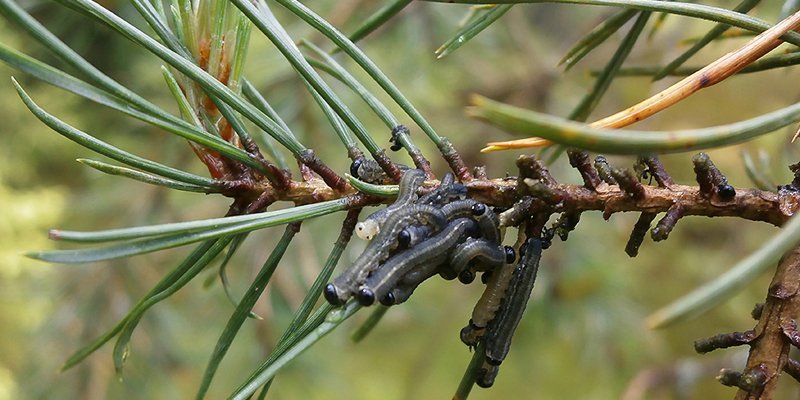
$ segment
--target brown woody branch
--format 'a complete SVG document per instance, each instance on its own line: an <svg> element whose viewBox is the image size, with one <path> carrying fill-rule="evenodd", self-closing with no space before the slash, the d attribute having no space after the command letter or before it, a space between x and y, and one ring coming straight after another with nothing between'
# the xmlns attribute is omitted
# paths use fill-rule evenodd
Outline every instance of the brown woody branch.
<svg viewBox="0 0 800 400"><path fill-rule="evenodd" d="M547 186L559 194L564 199L553 199L551 203L546 204L552 213L570 212L601 211L608 213L627 212L641 212L656 213L665 212L679 202L684 207L682 216L700 216L715 217L726 216L766 222L779 226L788 220L800 207L800 192L785 190L771 192L754 189L737 188L735 196L729 201L721 201L715 197L707 198L698 186L674 185L664 188L642 184L643 194L640 199L634 199L617 185L610 185L604 182L594 190L587 189L584 185L558 183ZM523 197L517 189L518 181L514 178L502 178L498 179L476 179L466 183L470 197L495 207L510 207ZM356 193L353 188L343 192L335 192L320 179L312 179L305 182L294 181L289 191L275 192L276 200L289 201L304 204L335 199ZM438 180L426 181L425 188L432 188L438 186ZM381 199L375 199L376 204Z"/></svg>
<svg viewBox="0 0 800 400"><path fill-rule="evenodd" d="M779 264L769 289L767 299L759 321L754 330L757 337L751 342L750 354L744 373L757 369L765 373L765 379L763 385L750 391L740 389L735 399L741 400L748 399L770 399L775 390L780 373L786 368L792 343L792 333L796 331L795 319L800 315L800 262L800 246L787 253Z"/></svg>
<svg viewBox="0 0 800 400"><path fill-rule="evenodd" d="M728 386L734 386L739 388L735 398L739 400L760 400L771 399L776 389L781 372L786 372L793 377L800 376L797 362L788 358L791 347L800 345L800 337L795 320L800 316L800 246L785 255L780 262L768 291L766 302L753 313L759 320L755 328L749 331L718 335L695 342L695 349L702 354L716 349L747 344L751 348L746 366L742 372L723 368L718 377L719 381Z"/></svg>

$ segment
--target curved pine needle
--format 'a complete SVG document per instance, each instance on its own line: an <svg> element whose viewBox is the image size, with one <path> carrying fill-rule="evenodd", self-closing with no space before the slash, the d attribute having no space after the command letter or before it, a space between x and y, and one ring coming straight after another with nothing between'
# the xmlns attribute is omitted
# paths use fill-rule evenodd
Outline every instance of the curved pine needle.
<svg viewBox="0 0 800 400"><path fill-rule="evenodd" d="M163 300L171 296L184 286L209 265L224 249L231 241L234 237L228 237L214 240L208 251L202 253L198 260L191 264L185 264L189 267L169 285L150 296L144 298L129 312L121 323L122 325L112 352L116 372L120 374L129 353L128 344L136 327L146 311L153 306Z"/></svg>
<svg viewBox="0 0 800 400"><path fill-rule="evenodd" d="M217 248L221 251L223 247L217 246L218 240L212 240L203 243L194 250L174 269L160 280L134 307L131 312L138 307L142 305L145 301L170 287L197 263L207 254L213 254ZM114 337L119 333L130 319L131 313L126 316L113 327L105 333L93 341L76 352L67 359L61 369L62 372L76 365Z"/></svg>
<svg viewBox="0 0 800 400"><path fill-rule="evenodd" d="M641 35L652 13L648 11L635 12L639 14L632 26L601 72L596 79L591 89L581 100L568 116L569 119L581 122L584 122L594 110L599 103L601 98L607 91L613 81L617 76L619 70ZM545 155L547 149L543 150L539 155L544 159L546 163L551 164L566 150L563 146L557 146L552 149L549 155Z"/></svg>
<svg viewBox="0 0 800 400"><path fill-rule="evenodd" d="M307 90L312 96L317 105L322 111L334 131L336 135L348 150L349 154L352 149L356 149L358 148L347 127L344 122L319 93L306 79L302 79L303 82Z"/></svg>
<svg viewBox="0 0 800 400"><path fill-rule="evenodd" d="M11 0L0 0L0 11L64 61L75 68L101 89L97 88L13 50L0 46L0 56L4 56L3 60L16 68L22 69L49 83L109 107L213 149L231 158L242 162L262 172L270 172L241 149L199 130L195 127L176 117L112 79L96 68L59 39ZM139 36L126 34L123 26L120 31L127 37L144 37L152 43L157 43L148 36L132 28L132 32L138 32ZM181 58L182 63L189 64L186 60ZM176 57L182 57L174 53Z"/></svg>
<svg viewBox="0 0 800 400"><path fill-rule="evenodd" d="M378 305L369 316L351 335L351 341L358 343L364 339L375 327L382 319L389 309L389 306Z"/></svg>
<svg viewBox="0 0 800 400"><path fill-rule="evenodd" d="M313 316L309 318L314 306L322 295L323 286L328 282L345 248L350 240L361 209L354 209L349 211L347 216L343 222L341 231L323 267L307 292L301 304L295 312L291 321L275 344L275 348L266 361L252 376L255 376L266 368L294 342L290 343L293 337L299 337L303 332L307 323L314 320ZM263 399L269 389L272 379L264 385L259 397Z"/></svg>
<svg viewBox="0 0 800 400"><path fill-rule="evenodd" d="M332 57L317 46L310 42L305 40L300 40L299 45L306 48L324 61L319 61L311 59L308 60L310 64L321 69L344 84L361 97L362 99L384 123L387 127L392 128L400 124L398 118L375 96L351 74L345 69Z"/></svg>
<svg viewBox="0 0 800 400"><path fill-rule="evenodd" d="M219 278L225 294L231 304L235 307L238 303L231 291L230 284L227 277L227 267L235 252L239 249L241 244L246 238L248 234L239 234L241 235L236 235L230 244L224 258L220 264L217 275ZM258 320L263 320L263 318L251 311L248 317ZM213 275L211 280L204 282L204 288L208 287L213 281Z"/></svg>
<svg viewBox="0 0 800 400"><path fill-rule="evenodd" d="M72 141L86 148L120 162L164 177L189 184L208 186L214 185L215 181L212 179L196 175L174 168L140 157L113 146L67 124L38 106L13 77L12 81L18 94L27 108L33 113L36 118L58 133Z"/></svg>
<svg viewBox="0 0 800 400"><path fill-rule="evenodd" d="M382 149L374 140L363 124L309 64L305 59L289 35L275 18L264 2L255 4L242 0L232 0L242 13L248 17L258 30L271 41L297 72L325 101L364 145L367 150L374 156L378 156Z"/></svg>
<svg viewBox="0 0 800 400"><path fill-rule="evenodd" d="M95 231L82 231L50 230L50 239L77 242L92 243L139 239L140 238L172 235L174 234L199 232L253 222L266 221L282 221L275 224L294 222L341 210L345 207L347 200L343 199L334 200L261 213L231 216L191 221Z"/></svg>
<svg viewBox="0 0 800 400"><path fill-rule="evenodd" d="M440 150L447 151L451 150L451 144L447 139L439 135L422 115L377 66L364 52L326 20L315 13L303 4L295 0L276 0L283 6L327 37L353 59L414 121ZM231 0L239 7L240 2L245 4L245 0Z"/></svg>
<svg viewBox="0 0 800 400"><path fill-rule="evenodd" d="M665 66L653 76L653 80L656 81L668 76L671 72L682 65L686 61L699 51L726 31L731 28L728 24L717 24L690 48L688 49ZM758 4L762 0L743 0L740 4L735 7L733 11L745 14Z"/></svg>
<svg viewBox="0 0 800 400"><path fill-rule="evenodd" d="M195 228L188 232L179 230L172 234L153 237L146 237L111 246L95 248L29 252L27 256L39 260L56 263L82 263L121 258L181 246L196 242L249 232L273 226L300 221L342 210L347 207L347 199L337 200L295 207L285 210L281 210L260 214L232 217L227 218L235 218L252 217L242 219L246 222L231 223L227 220L223 226L208 225L207 221L196 221L169 226L159 225L148 227L139 227L128 230L118 230L110 231L115 235L120 235L124 237L134 237L136 230L151 232L163 229L170 231L181 225L190 226L194 224L205 225L201 228ZM98 236L98 232L79 233L87 237ZM51 232L51 236L60 234L64 232ZM302 207L300 213L295 210ZM108 234L108 230L99 234Z"/></svg>
<svg viewBox="0 0 800 400"><path fill-rule="evenodd" d="M740 156L744 165L745 171L748 177L759 189L767 191L773 191L778 187L770 180L768 176L755 165L752 158L748 152L743 150L740 154Z"/></svg>
<svg viewBox="0 0 800 400"><path fill-rule="evenodd" d="M756 32L763 32L772 27L772 25L760 19L722 8L685 2L654 0L423 0L430 2L441 2L467 4L504 4L543 3L576 4L607 6L646 11L661 12L708 20L733 26ZM800 34L796 32L787 32L780 38L789 43L800 46Z"/></svg>
<svg viewBox="0 0 800 400"><path fill-rule="evenodd" d="M585 95L581 101L571 113L568 119L584 122L596 107L600 100L612 83L623 63L630 53L641 34L652 12L640 12L633 25L601 73L596 80L590 92Z"/></svg>
<svg viewBox="0 0 800 400"><path fill-rule="evenodd" d="M434 53L438 59L443 58L465 44L509 11L513 5L500 5L492 8L479 17L475 18L458 30L454 36L439 47Z"/></svg>
<svg viewBox="0 0 800 400"><path fill-rule="evenodd" d="M508 131L531 134L535 132L539 137L567 146L593 151L618 154L671 153L704 149L739 143L760 135L766 134L800 120L800 103L751 119L731 124L701 129L674 131L645 131L601 129L549 115L519 108L474 95L472 102L474 106L467 108L467 115L482 119Z"/></svg>
<svg viewBox="0 0 800 400"><path fill-rule="evenodd" d="M800 64L800 52L791 52L784 54L780 54L772 56L766 56L750 64L746 67L741 69L736 75L760 72L768 70L793 66ZM618 77L654 76L661 68L656 66L639 66L637 67L626 67L619 70ZM683 66L675 69L670 72L670 76L687 76L693 74L702 69L700 66ZM596 71L592 71L592 76L600 73Z"/></svg>
<svg viewBox="0 0 800 400"><path fill-rule="evenodd" d="M160 128L194 142L218 151L224 155L265 172L262 166L241 149L182 120L166 112L154 113L148 110L142 111L142 107L137 104L132 105L125 100L111 93L93 86L72 76L19 52L0 43L0 60L12 67L31 75L47 83L70 92L94 102L118 111L152 125Z"/></svg>
<svg viewBox="0 0 800 400"><path fill-rule="evenodd" d="M316 329L325 321L327 314L336 308L325 301L323 304L318 307L314 313L309 316L301 326L297 328L283 340L276 343L275 348L271 351L266 360L253 371L243 384L238 387L234 392L238 392L247 385L254 384L256 390L258 386L263 386L262 394L266 394L273 378L271 377L264 383L255 384L253 380L258 378L262 373L272 366L277 359L285 354L285 352Z"/></svg>
<svg viewBox="0 0 800 400"><path fill-rule="evenodd" d="M290 150L296 155L300 155L308 149L294 137L286 132L266 115L229 88L195 64L187 60L139 30L123 19L91 0L71 0L69 4L100 22L108 26L136 44L146 49L194 81L210 94L215 95L260 128L267 132L285 147Z"/></svg>
<svg viewBox="0 0 800 400"><path fill-rule="evenodd" d="M242 86L242 94L255 106L285 130L289 135L295 136L289 127L277 112L248 79L242 78L241 82ZM285 157L281 151L277 149L273 138L262 130L259 130L262 140L268 152L280 167L285 170L289 170L289 165ZM249 21L243 16L247 22L249 25Z"/></svg>
<svg viewBox="0 0 800 400"><path fill-rule="evenodd" d="M367 18L360 27L347 37L353 42L357 42L377 29L402 10L411 3L411 0L394 0L394 1L386 5ZM332 53L333 55L340 50L337 46Z"/></svg>
<svg viewBox="0 0 800 400"><path fill-rule="evenodd" d="M294 224L286 227L283 235L260 270L230 317L213 350L196 396L197 400L204 398L221 361L247 318L252 312L253 307L265 289L279 263L286 251L291 241L299 230L299 226Z"/></svg>
<svg viewBox="0 0 800 400"><path fill-rule="evenodd" d="M785 253L800 244L800 218L796 214L783 226L780 232L771 238L757 250L738 263L728 271L710 282L651 314L647 319L648 326L654 329L665 327L686 319L699 316L730 298L768 269L773 267Z"/></svg>
<svg viewBox="0 0 800 400"><path fill-rule="evenodd" d="M350 184L359 191L366 194L382 197L396 197L399 192L399 185L378 185L365 182L358 179L348 174L344 174Z"/></svg>
<svg viewBox="0 0 800 400"><path fill-rule="evenodd" d="M591 126L597 128L617 128L626 126L644 119L671 106L703 88L713 85L729 77L781 44L779 38L787 32L797 29L800 25L800 12L798 12L753 39L744 46L718 59L694 74L689 76L661 92L627 109L592 123ZM498 150L511 144L507 142L495 142L489 144L482 152ZM537 131L528 132L539 135Z"/></svg>
<svg viewBox="0 0 800 400"><path fill-rule="evenodd" d="M221 189L208 186L204 186L189 184L128 168L114 165L99 161L90 159L79 159L75 160L80 163L107 174L121 176L145 183L183 191L202 193L217 193Z"/></svg>
<svg viewBox="0 0 800 400"><path fill-rule="evenodd" d="M566 71L575 65L584 57L622 27L623 25L637 14L636 10L627 9L618 11L613 15L603 21L577 42L573 46L559 61L558 65L566 64Z"/></svg>
<svg viewBox="0 0 800 400"><path fill-rule="evenodd" d="M342 308L335 309L328 314L323 322L288 348L262 371L248 379L246 383L236 390L229 398L233 400L243 400L247 399L261 386L267 383L280 369L330 332L361 308L361 307L356 301L351 301Z"/></svg>

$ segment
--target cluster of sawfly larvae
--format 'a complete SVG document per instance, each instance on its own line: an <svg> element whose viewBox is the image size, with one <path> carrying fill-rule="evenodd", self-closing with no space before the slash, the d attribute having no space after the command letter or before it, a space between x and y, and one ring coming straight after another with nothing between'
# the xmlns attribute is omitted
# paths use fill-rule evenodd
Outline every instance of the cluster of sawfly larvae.
<svg viewBox="0 0 800 400"><path fill-rule="evenodd" d="M386 208L374 213L356 225L357 236L370 241L362 254L324 289L325 299L338 306L353 297L365 307L377 302L389 306L405 302L422 282L436 275L448 280L456 279L465 284L473 282L477 274L482 273L481 281L486 284L486 290L476 305L469 323L461 332L461 341L473 348L483 339L486 345L485 365L477 382L480 386L491 387L500 365L508 352L511 337L523 310L506 307L512 304L524 304L528 301L503 301L518 286L524 291L531 292L517 284L524 281L523 274L534 276L542 246L537 239L526 244L520 261L515 266L516 252L511 246L503 246L498 215L488 205L465 197L467 191L464 186L455 182L452 174L445 175L438 187L423 195L417 194L426 177L422 170L409 169L402 175L397 200Z"/></svg>
<svg viewBox="0 0 800 400"><path fill-rule="evenodd" d="M464 284L472 283L479 273L486 288L474 308L469 323L460 331L460 338L468 347L482 349L483 357L475 375L475 383L482 387L492 387L500 368L509 351L513 335L522 317L534 285L543 249L547 249L555 236L565 241L578 224L582 211L596 209L597 205L584 205L553 178L541 161L531 156L521 156L517 161L519 176L507 178L516 181L515 196L518 200L512 205L496 207L468 197L468 189L473 183L461 184L448 172L437 186L424 188L426 173L421 170L404 167L395 203L372 214L356 225L355 234L369 242L362 254L345 270L323 289L324 298L333 305L342 305L352 298L365 307L379 302L387 307L405 302L422 282L437 275L447 280L457 279ZM648 232L655 241L665 240L681 217L694 214L693 202L715 208L737 203L737 192L705 153L698 154L692 159L698 184L696 198L675 197L661 220L651 229L659 209L644 204L649 197L646 181L655 182L659 188L678 188L655 156L639 156L632 170L611 168L603 155L592 159L586 151L568 151L570 164L579 171L584 182L583 189L600 195L615 187L624 195L617 202L632 202L642 206L641 216L633 228L625 252L634 257ZM363 180L377 183L389 181L377 163L358 160L351 167L351 174ZM514 246L502 246L505 227L519 227L519 234ZM795 183L780 188L779 193L800 191L800 178L796 175ZM615 211L606 204L606 209L601 208L606 219ZM553 214L561 214L548 228L547 223Z"/></svg>

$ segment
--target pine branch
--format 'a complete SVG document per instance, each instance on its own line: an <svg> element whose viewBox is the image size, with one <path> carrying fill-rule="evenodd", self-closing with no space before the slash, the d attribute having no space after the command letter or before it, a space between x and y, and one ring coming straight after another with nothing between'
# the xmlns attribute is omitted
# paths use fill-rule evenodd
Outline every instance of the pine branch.
<svg viewBox="0 0 800 400"><path fill-rule="evenodd" d="M784 256L780 262L768 291L766 302L756 315L760 318L755 328L751 332L722 334L695 343L696 349L703 353L717 349L746 344L751 347L749 356L743 372L727 369L721 371L718 380L728 386L735 386L739 388L735 398L741 400L771 399L775 393L781 372L785 371L794 377L797 363L789 358L791 347L800 345L800 335L797 330L796 320L800 314L800 247L796 247Z"/></svg>

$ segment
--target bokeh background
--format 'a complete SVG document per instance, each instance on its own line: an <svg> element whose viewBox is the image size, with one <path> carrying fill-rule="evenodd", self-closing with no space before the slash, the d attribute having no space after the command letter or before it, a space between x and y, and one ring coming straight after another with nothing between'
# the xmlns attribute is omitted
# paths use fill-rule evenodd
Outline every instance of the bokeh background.
<svg viewBox="0 0 800 400"><path fill-rule="evenodd" d="M57 371L68 356L120 320L135 301L189 251L185 247L112 262L83 265L50 265L24 258L24 251L59 247L45 238L48 227L88 230L223 216L228 204L225 198L175 192L101 174L73 161L93 154L48 130L25 109L9 82L12 75L49 111L80 128L137 154L199 173L205 172L184 141L47 86L0 64L0 339L0 399L175 399L193 396L214 345L232 309L212 268L173 297L150 310L135 333L122 381L115 374L108 345L68 372ZM758 247L778 229L765 224L732 219L684 218L666 242L645 241L637 258L631 259L622 251L637 215L619 214L604 222L599 213L586 213L567 242L556 241L545 254L533 297L494 388L473 390L473 398L703 399L732 397L734 392L713 380L721 367L741 367L746 354L736 349L698 356L691 347L694 339L753 327L749 310L764 299L770 275L763 275L730 301L699 318L657 331L647 330L644 320L649 313L717 276ZM364 40L362 46L444 136L448 136L471 165L485 165L491 176L513 175L516 152L479 154L485 141L508 139L509 135L464 117L463 109L471 92L564 117L592 85L591 71L601 69L621 38L621 32L567 73L556 64L573 43L614 10L606 8L565 5L519 5L462 49L438 61L432 52L453 34L467 10L466 6L414 3L393 21ZM435 279L425 283L409 302L393 309L362 343L354 344L348 335L370 314L362 311L280 372L269 395L277 399L389 399L450 398L471 355L457 337L480 293L480 284L467 286ZM255 310L264 320L249 320L223 362L207 398L224 398L261 361L288 322L335 240L342 214L306 222ZM798 70L793 68L733 77L636 126L642 129L674 129L711 126L745 119L797 102ZM105 29L53 2L25 3L27 9L103 71L156 102L175 111L160 76L158 60ZM346 171L348 159L312 100L275 49L254 31L246 73L305 142L338 171ZM786 165L798 161L797 147L788 141L793 131L781 131L748 143L710 151L712 158L736 187L750 187L739 152L764 150L770 157L768 172L780 184L792 180ZM671 16L635 47L627 65L663 65L712 27L712 23ZM228 269L234 292L241 295L280 235L281 227L253 233ZM654 83L647 77L617 79L590 120L625 108L676 81L670 78ZM348 33L380 4L366 0L310 1L309 5ZM60 63L4 20L0 25L0 41L42 59ZM389 132L347 90L334 84L379 140L388 147ZM700 66L743 44L746 38L730 38L711 45L687 64ZM327 47L321 36L275 5L274 11L295 38L308 38ZM662 158L678 183L693 183L690 153ZM564 182L581 182L563 158L552 166L555 177ZM102 3L135 22L140 22L128 2L107 0ZM414 136L440 174L446 168L420 133ZM765 2L755 12L767 21L777 19L779 2ZM796 383L785 378L779 395L784 399L800 397ZM355 238L340 263L340 268L364 247ZM630 165L632 158L611 157L618 166Z"/></svg>

